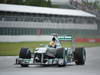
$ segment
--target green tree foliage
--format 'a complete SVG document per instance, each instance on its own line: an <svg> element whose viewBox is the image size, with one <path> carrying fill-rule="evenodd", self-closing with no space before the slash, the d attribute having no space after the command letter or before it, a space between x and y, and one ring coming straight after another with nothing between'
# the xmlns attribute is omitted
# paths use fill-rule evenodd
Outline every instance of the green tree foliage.
<svg viewBox="0 0 100 75"><path fill-rule="evenodd" d="M51 4L51 0L26 0L24 4L27 5L39 6L46 7L53 6Z"/></svg>
<svg viewBox="0 0 100 75"><path fill-rule="evenodd" d="M87 6L95 8L95 9L99 9L100 11L100 1L96 1L96 0L94 2L90 2L87 0L81 0L83 4L85 4Z"/></svg>
<svg viewBox="0 0 100 75"><path fill-rule="evenodd" d="M0 3L4 3L5 0L0 0Z"/></svg>
<svg viewBox="0 0 100 75"><path fill-rule="evenodd" d="M41 5L41 0L26 0L24 4L26 5L30 5L39 6Z"/></svg>
<svg viewBox="0 0 100 75"><path fill-rule="evenodd" d="M52 7L52 5L51 0L0 0L0 3L13 4L26 5L37 6L48 7Z"/></svg>
<svg viewBox="0 0 100 75"><path fill-rule="evenodd" d="M4 3L11 4L16 4L17 0L6 0L6 2Z"/></svg>
<svg viewBox="0 0 100 75"><path fill-rule="evenodd" d="M95 8L99 8L99 1L96 1L93 3Z"/></svg>
<svg viewBox="0 0 100 75"><path fill-rule="evenodd" d="M51 0L47 0L49 1L47 3L48 7L52 7L52 5Z"/></svg>
<svg viewBox="0 0 100 75"><path fill-rule="evenodd" d="M21 4L22 2L22 0L0 0L0 3L11 4Z"/></svg>

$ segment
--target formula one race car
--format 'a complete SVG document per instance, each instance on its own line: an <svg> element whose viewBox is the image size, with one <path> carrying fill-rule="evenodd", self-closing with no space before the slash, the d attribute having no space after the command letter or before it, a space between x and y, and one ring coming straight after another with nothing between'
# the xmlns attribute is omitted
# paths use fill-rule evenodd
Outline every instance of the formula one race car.
<svg viewBox="0 0 100 75"><path fill-rule="evenodd" d="M81 47L82 48L76 48L74 42L72 38L72 36L53 36L56 40L56 46L55 48L48 45L43 46L39 48L36 48L34 52L33 53L28 49L30 48L21 48L19 55L19 58L16 59L16 63L17 65L21 65L23 67L28 67L30 65L57 65L61 67L64 66L68 65L66 64L68 63L75 62L77 66L78 65L84 65L86 60L86 53L85 48ZM72 47L70 48L63 48L61 42L62 41L67 41L65 42L70 41L72 42Z"/></svg>

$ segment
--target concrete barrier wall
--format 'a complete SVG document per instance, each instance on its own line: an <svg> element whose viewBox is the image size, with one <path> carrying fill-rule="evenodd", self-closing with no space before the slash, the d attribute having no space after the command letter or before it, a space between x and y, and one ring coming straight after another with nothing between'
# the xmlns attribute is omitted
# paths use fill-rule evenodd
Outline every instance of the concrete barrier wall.
<svg viewBox="0 0 100 75"><path fill-rule="evenodd" d="M44 35L46 36L42 35L32 36L27 35L15 36L10 36L2 35L4 36L0 36L0 42L22 42L29 41L27 42L36 41L50 41L52 38L52 36Z"/></svg>
<svg viewBox="0 0 100 75"><path fill-rule="evenodd" d="M52 38L52 36L44 35L36 35L30 36L32 35L24 35L18 36L20 35L16 36L14 36L10 35L12 36L2 35L4 36L0 36L0 42L25 42L38 41L50 41ZM99 42L100 44L100 38L79 38L79 37L74 40L77 42Z"/></svg>

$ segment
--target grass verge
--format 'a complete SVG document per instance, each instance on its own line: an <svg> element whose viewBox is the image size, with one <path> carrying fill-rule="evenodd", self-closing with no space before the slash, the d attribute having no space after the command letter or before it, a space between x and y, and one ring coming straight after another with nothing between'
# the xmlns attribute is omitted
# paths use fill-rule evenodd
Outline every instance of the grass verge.
<svg viewBox="0 0 100 75"><path fill-rule="evenodd" d="M37 48L37 46L38 48L40 44L47 44L50 42L23 42L13 43L9 43L5 42L5 43L0 42L0 56L17 56L19 54L20 48L25 47L26 48L30 48L33 52L33 49ZM77 43L77 47L93 47L100 46L100 43ZM71 45L71 44L69 41L68 43L64 43L63 46L66 47L70 47Z"/></svg>

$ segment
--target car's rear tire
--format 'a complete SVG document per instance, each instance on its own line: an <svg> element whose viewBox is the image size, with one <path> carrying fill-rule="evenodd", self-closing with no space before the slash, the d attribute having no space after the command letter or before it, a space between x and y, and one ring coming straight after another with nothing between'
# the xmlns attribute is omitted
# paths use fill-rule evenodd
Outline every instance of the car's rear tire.
<svg viewBox="0 0 100 75"><path fill-rule="evenodd" d="M31 59L31 54L30 50L27 49L29 48L21 48L19 55L19 58L27 59Z"/></svg>
<svg viewBox="0 0 100 75"><path fill-rule="evenodd" d="M86 60L86 52L84 48L76 48L75 50L74 57L76 65L84 65Z"/></svg>

